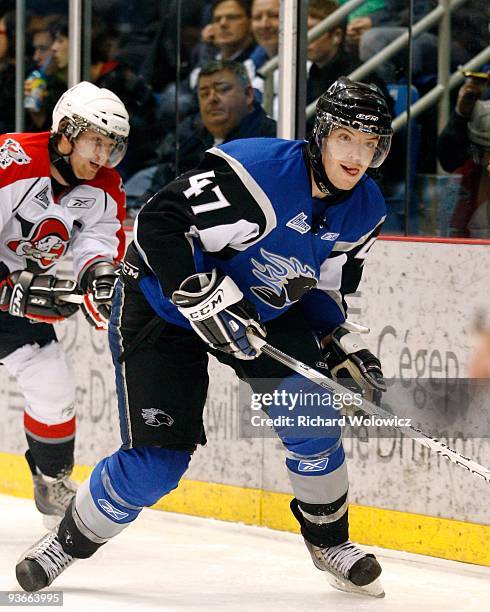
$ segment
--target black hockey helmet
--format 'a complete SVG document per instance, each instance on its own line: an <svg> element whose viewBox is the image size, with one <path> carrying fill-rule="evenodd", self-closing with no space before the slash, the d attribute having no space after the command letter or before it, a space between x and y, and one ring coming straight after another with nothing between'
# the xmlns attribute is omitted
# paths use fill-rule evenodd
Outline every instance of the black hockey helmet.
<svg viewBox="0 0 490 612"><path fill-rule="evenodd" d="M329 183L322 161L323 141L335 127L349 127L355 130L380 136L369 167L379 167L385 159L389 151L393 131L391 125L392 120L387 103L382 93L375 85L352 81L346 77L339 77L317 101L315 121L313 131L308 144L308 152L316 182L321 190L328 193L326 185Z"/></svg>

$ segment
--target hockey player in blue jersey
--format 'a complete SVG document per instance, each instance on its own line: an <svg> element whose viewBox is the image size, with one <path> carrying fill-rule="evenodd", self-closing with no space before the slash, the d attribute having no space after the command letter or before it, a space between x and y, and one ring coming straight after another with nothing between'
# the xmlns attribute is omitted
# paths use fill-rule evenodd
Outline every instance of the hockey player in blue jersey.
<svg viewBox="0 0 490 612"><path fill-rule="evenodd" d="M383 198L375 182L364 173L370 167L380 167L389 151L392 129L386 102L376 88L341 78L319 99L313 134L308 142L273 139L238 140L209 150L199 168L180 176L149 200L138 216L114 299L109 334L115 368L122 441L121 449L98 463L89 480L82 484L58 528L47 534L24 554L16 567L18 582L26 591L36 591L48 585L75 560L87 558L136 519L143 507L151 505L177 487L197 446L206 442L202 416L208 387L208 353L212 353L255 389L257 379L274 381L278 390L300 384L299 377L280 364L252 349L246 332L266 336L270 343L308 364L327 363L332 375L347 374L365 391L383 391L384 385L380 363L346 322L345 295L357 290L365 258L379 232L386 213ZM384 594L378 578L382 570L375 558L350 542L348 531L348 477L339 427L307 437L276 428L286 450L286 466L294 494L291 507L316 568L327 572L337 588L380 597ZM314 473L303 467L314 461Z"/></svg>

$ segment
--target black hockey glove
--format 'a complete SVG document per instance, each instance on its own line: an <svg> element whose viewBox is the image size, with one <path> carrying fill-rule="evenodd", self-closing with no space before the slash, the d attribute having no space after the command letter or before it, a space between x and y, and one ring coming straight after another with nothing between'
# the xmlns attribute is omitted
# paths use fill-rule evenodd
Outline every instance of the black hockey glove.
<svg viewBox="0 0 490 612"><path fill-rule="evenodd" d="M324 359L334 379L355 392L361 392L365 398L379 405L381 397L381 393L386 391L386 384L384 380L380 360L370 352L364 343L359 333L350 331L347 326L340 325L332 333L330 342L325 347Z"/></svg>
<svg viewBox="0 0 490 612"><path fill-rule="evenodd" d="M80 294L76 282L68 279L59 279L52 275L35 275L26 270L13 272L0 283L0 310L7 311L13 316L25 317L37 322L53 323L69 317L78 310L79 305L63 301L63 297L69 297Z"/></svg>
<svg viewBox="0 0 490 612"><path fill-rule="evenodd" d="M177 306L179 311L187 318L198 335L212 347L233 355L240 359L255 359L260 354L250 345L247 335L247 329L252 328L253 332L265 338L265 331L258 321L258 315L253 305L244 298L242 293L233 280L227 276L219 276L216 270L211 273L202 273L193 275L184 280L177 291L172 294L172 302Z"/></svg>
<svg viewBox="0 0 490 612"><path fill-rule="evenodd" d="M81 309L89 323L98 330L107 330L111 312L111 305L114 294L115 283L118 275L116 266L110 262L98 262L90 266L84 274L80 283L85 293Z"/></svg>

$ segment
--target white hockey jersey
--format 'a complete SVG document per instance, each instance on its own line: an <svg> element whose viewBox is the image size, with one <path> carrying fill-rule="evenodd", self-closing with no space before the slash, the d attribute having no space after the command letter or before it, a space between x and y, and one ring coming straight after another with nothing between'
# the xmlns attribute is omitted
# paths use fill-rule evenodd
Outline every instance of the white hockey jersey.
<svg viewBox="0 0 490 612"><path fill-rule="evenodd" d="M35 274L46 273L69 251L73 254L74 275L79 281L87 266L98 260L119 261L124 254L125 236L122 224L125 216L125 195L119 174L113 169L101 168L94 179L66 189L56 196L52 191L48 144L50 133L13 133L0 136L0 261L10 272L21 269L27 269Z"/></svg>

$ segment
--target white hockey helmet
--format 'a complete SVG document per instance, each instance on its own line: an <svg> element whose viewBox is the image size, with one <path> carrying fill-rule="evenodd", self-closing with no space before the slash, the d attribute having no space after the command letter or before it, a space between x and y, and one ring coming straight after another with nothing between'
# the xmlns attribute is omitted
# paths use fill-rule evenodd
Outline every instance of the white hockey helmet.
<svg viewBox="0 0 490 612"><path fill-rule="evenodd" d="M51 133L62 133L72 140L76 139L80 134L88 130L98 132L114 141L114 147L106 165L110 167L116 166L123 158L127 148L128 137L130 129L129 122L129 116L123 103L118 96L108 89L100 88L89 82L83 81L69 89L60 97L53 111Z"/></svg>
<svg viewBox="0 0 490 612"><path fill-rule="evenodd" d="M472 144L490 151L490 100L480 100L476 102L471 118L471 120L468 124L468 136Z"/></svg>

